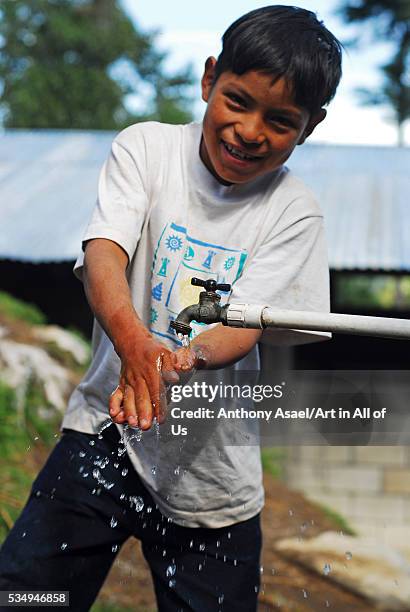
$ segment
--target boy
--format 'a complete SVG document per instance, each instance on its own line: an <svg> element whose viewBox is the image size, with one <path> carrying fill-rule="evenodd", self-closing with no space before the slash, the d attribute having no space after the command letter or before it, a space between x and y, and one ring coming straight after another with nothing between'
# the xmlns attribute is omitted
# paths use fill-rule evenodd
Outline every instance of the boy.
<svg viewBox="0 0 410 612"><path fill-rule="evenodd" d="M207 107L202 125L173 126L150 123L128 127L115 140L100 178L98 204L84 239L85 254L75 265L97 320L93 336L94 357L89 371L71 398L63 424L63 436L33 486L32 495L0 554L0 589L70 590L70 604L73 610L89 610L122 543L131 535L139 537L152 573L159 610L255 610L259 583L260 530L259 519L263 498L259 449L254 446L228 446L228 425L219 426L211 445L201 434L201 423L194 423L193 433L183 443L178 437L162 439L152 422L165 419L164 383L178 382L178 372L206 369L220 381L225 367L257 368L256 346L262 331L226 328L218 325L195 336L190 349L181 349L170 324L182 308L197 301L197 293L188 282L193 275L232 284L231 302L265 303L285 310L328 310L328 274L321 213L310 192L283 166L297 144L302 144L327 114L323 108L334 96L341 74L341 46L311 12L294 7L272 6L252 11L235 22L225 33L220 58L207 58L201 91ZM121 446L117 429L112 426L97 435L106 419L108 403L110 416L125 436L125 446ZM276 342L306 341L307 334L278 332Z"/></svg>

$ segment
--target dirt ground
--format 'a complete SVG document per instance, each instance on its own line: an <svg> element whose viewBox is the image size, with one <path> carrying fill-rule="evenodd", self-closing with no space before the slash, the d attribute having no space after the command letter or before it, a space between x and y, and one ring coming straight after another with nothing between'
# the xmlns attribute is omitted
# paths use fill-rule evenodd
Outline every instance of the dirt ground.
<svg viewBox="0 0 410 612"><path fill-rule="evenodd" d="M276 610L297 612L318 611L329 608L334 612L371 612L375 608L362 598L336 585L325 576L321 576L283 558L274 551L274 542L285 537L312 537L324 531L341 529L321 509L310 503L301 495L286 488L281 482L266 475L265 480L266 502L262 517L264 540L262 563L263 568L258 612L269 612ZM113 604L121 608L141 612L154 612L156 608L150 574L137 541L128 541L117 558L98 600L99 604Z"/></svg>

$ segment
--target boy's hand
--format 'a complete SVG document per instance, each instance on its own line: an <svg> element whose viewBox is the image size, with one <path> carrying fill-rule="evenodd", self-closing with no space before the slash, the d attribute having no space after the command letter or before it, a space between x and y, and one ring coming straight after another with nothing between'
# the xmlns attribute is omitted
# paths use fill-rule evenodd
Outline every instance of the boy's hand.
<svg viewBox="0 0 410 612"><path fill-rule="evenodd" d="M178 382L179 378L175 371L173 355L170 350L147 334L142 337L135 337L119 354L122 366L119 384L116 390L112 393L109 403L110 416L114 422L121 424L127 422L131 426L145 430L150 429L154 416L160 424L165 420L166 406L166 391L164 382L173 383Z"/></svg>

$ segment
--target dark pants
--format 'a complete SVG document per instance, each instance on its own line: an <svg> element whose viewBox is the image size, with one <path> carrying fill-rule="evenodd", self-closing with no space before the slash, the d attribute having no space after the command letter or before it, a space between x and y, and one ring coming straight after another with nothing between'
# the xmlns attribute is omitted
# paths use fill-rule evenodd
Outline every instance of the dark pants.
<svg viewBox="0 0 410 612"><path fill-rule="evenodd" d="M143 553L151 569L159 610L172 612L192 610L200 612L250 612L255 609L260 577L259 563L261 544L259 515L241 523L219 529L185 528L168 521L158 510L153 499L134 470L126 453L118 459L118 431L112 426L105 431L102 440L97 436L67 430L51 454L45 466L35 481L28 502L0 550L0 590L64 590L70 592L70 609L79 612L90 609L122 544L132 535L141 540Z"/></svg>

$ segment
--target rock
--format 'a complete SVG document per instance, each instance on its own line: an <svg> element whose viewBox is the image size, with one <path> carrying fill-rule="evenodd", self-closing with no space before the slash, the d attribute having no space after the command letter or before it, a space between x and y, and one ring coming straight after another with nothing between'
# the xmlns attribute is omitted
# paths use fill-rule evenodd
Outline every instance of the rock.
<svg viewBox="0 0 410 612"><path fill-rule="evenodd" d="M1 338L0 343L0 378L7 385L16 390L18 397L24 394L31 379L39 382L43 389L47 401L60 411L64 410L68 396L74 386L71 372L51 358L44 349L34 346Z"/></svg>
<svg viewBox="0 0 410 612"><path fill-rule="evenodd" d="M301 540L296 538L281 540L275 544L277 551L288 559L296 561L357 593L370 600L374 605L376 610L395 611L410 610L410 565L400 553L384 544L379 542L375 538L346 536L335 532L325 532L314 538Z"/></svg>
<svg viewBox="0 0 410 612"><path fill-rule="evenodd" d="M82 340L71 332L57 326L50 326L32 327L32 333L35 338L49 342L54 342L61 349L70 353L78 364L83 365L89 360L90 354L89 346Z"/></svg>

